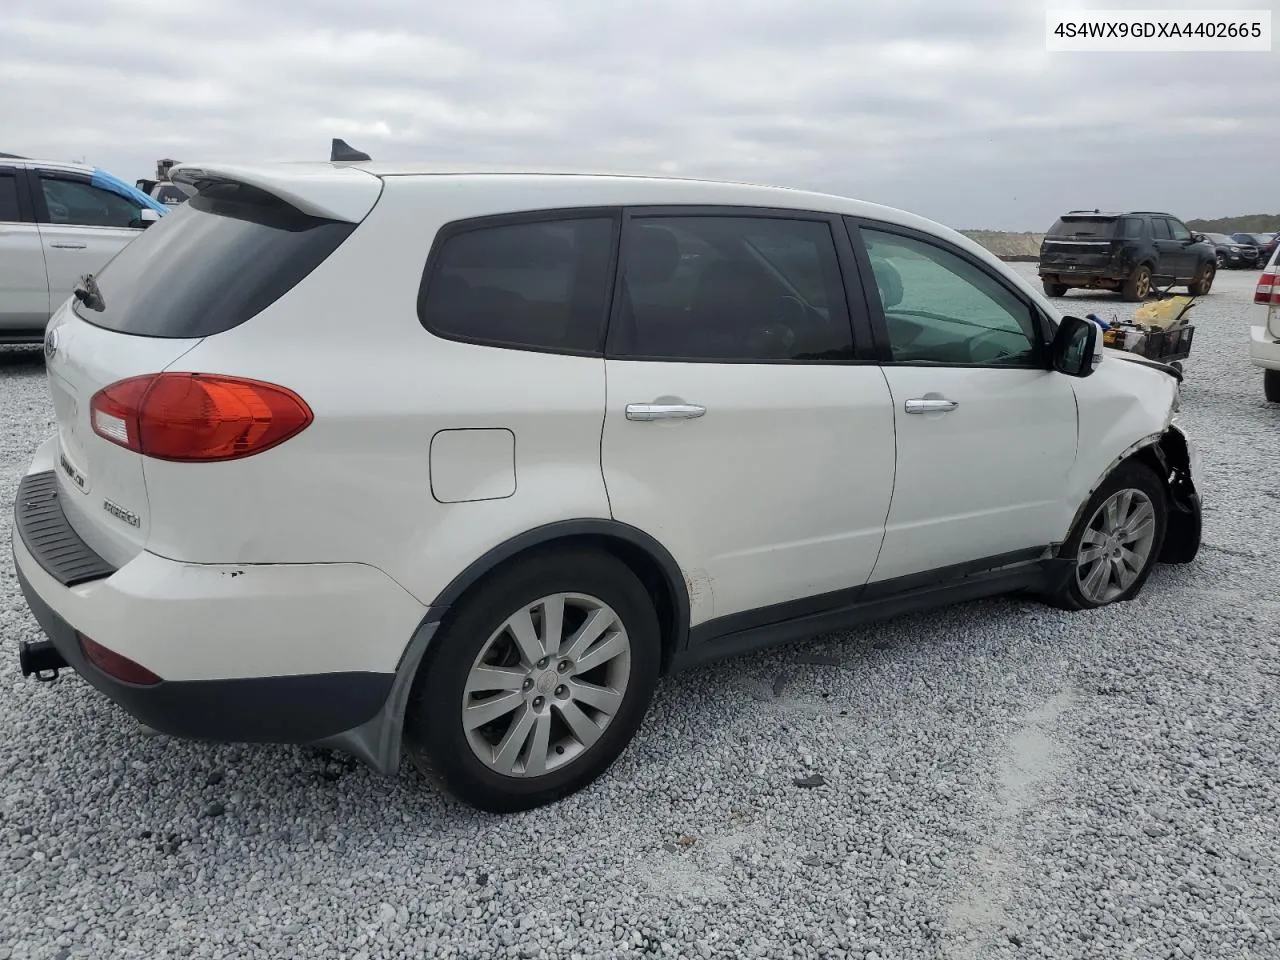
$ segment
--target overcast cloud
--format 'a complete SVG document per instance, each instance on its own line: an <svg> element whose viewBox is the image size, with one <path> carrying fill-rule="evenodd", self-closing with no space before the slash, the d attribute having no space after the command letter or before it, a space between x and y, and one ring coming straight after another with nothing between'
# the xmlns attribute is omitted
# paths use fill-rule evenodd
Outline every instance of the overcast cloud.
<svg viewBox="0 0 1280 960"><path fill-rule="evenodd" d="M1187 218L1280 210L1274 185L1279 143L1280 62L1275 54L1051 54L1043 51L1044 7L1024 0L559 0L232 0L5 0L0 22L0 152L92 162L130 180L150 175L158 157L195 161L327 158L329 137L340 136L378 159L586 166L746 179L846 194L906 208L960 228L1041 229L1070 207L1165 207ZM1212 0L1162 0L1160 8L1212 8ZM1229 1L1221 8L1269 7L1275 0Z"/></svg>

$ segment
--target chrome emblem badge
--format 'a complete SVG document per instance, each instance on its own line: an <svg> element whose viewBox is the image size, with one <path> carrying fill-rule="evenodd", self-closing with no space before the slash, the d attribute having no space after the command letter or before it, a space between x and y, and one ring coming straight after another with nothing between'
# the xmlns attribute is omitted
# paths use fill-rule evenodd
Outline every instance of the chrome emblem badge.
<svg viewBox="0 0 1280 960"><path fill-rule="evenodd" d="M53 328L47 332L44 341L43 350L46 361L52 360L58 350L59 332L57 328Z"/></svg>
<svg viewBox="0 0 1280 960"><path fill-rule="evenodd" d="M128 524L136 528L140 527L140 517L107 499L103 500L103 508L107 513Z"/></svg>

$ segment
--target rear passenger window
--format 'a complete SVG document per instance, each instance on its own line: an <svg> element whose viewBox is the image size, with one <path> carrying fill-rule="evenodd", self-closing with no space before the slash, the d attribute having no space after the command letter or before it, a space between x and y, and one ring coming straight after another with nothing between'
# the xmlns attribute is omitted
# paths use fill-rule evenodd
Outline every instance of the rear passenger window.
<svg viewBox="0 0 1280 960"><path fill-rule="evenodd" d="M1155 239L1172 239L1169 223L1165 218L1152 218L1152 222Z"/></svg>
<svg viewBox="0 0 1280 960"><path fill-rule="evenodd" d="M437 248L419 296L419 319L430 332L444 338L504 347L576 354L600 353L607 310L615 221L607 217L542 221L467 228L449 235Z"/></svg>
<svg viewBox="0 0 1280 960"><path fill-rule="evenodd" d="M836 249L828 223L820 221L754 216L652 216L630 220L623 243L621 300L610 338L609 356L618 358L756 362L839 362L853 357L852 336Z"/></svg>

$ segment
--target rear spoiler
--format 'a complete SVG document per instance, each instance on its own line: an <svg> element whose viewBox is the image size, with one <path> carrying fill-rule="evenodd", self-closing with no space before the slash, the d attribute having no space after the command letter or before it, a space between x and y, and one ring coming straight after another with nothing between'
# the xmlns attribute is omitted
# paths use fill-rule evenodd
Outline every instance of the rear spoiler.
<svg viewBox="0 0 1280 960"><path fill-rule="evenodd" d="M371 211L383 188L381 179L359 168L328 163L286 163L255 165L183 163L172 167L170 180L189 186L198 192L216 183L242 183L267 192L306 214L326 219L358 223Z"/></svg>

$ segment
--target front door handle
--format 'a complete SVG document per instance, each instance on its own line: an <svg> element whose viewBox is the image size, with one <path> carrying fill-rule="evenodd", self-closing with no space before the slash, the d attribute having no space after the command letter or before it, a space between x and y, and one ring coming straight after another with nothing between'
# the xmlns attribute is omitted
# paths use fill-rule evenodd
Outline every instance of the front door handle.
<svg viewBox="0 0 1280 960"><path fill-rule="evenodd" d="M52 241L50 245L55 248L62 249L84 249L88 246L85 242L63 241Z"/></svg>
<svg viewBox="0 0 1280 960"><path fill-rule="evenodd" d="M958 407L958 402L943 398L918 398L906 400L904 405L905 413L912 414L941 413L952 411Z"/></svg>
<svg viewBox="0 0 1280 960"><path fill-rule="evenodd" d="M669 420L674 419L691 419L703 416L706 412L706 408L700 405L683 403L661 403L659 404L628 404L625 409L626 419L634 421Z"/></svg>

